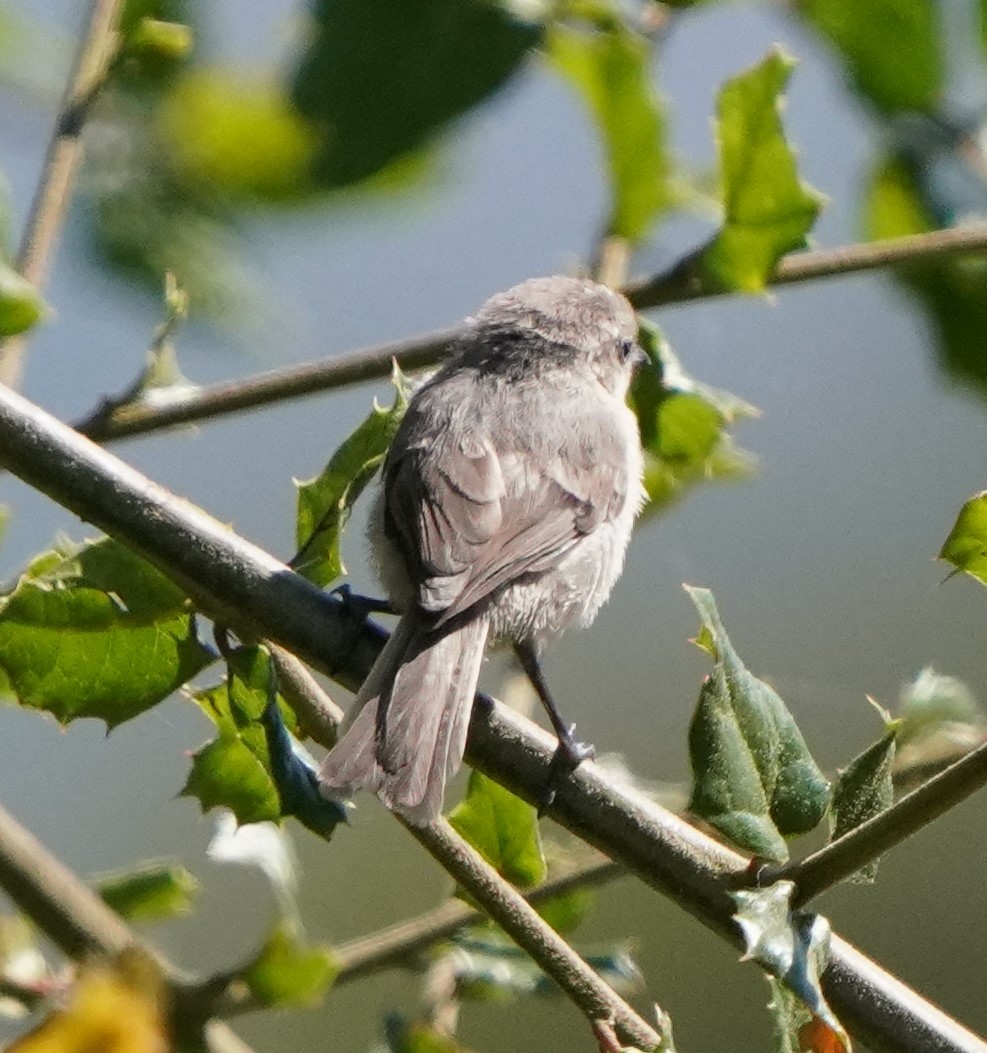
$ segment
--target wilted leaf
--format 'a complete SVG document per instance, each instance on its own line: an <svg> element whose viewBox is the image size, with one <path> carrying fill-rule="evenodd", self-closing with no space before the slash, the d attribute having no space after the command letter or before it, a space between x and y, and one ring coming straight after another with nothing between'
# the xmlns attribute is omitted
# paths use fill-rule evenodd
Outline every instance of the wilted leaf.
<svg viewBox="0 0 987 1053"><path fill-rule="evenodd" d="M659 212L668 204L668 163L665 150L663 119L659 101L652 87L649 66L651 48L648 41L630 30L615 17L604 25L576 29L560 25L553 26L548 35L547 49L550 59L576 87L584 97L596 121L603 144L609 176L612 205L606 233L636 242L646 235Z"/></svg>
<svg viewBox="0 0 987 1053"><path fill-rule="evenodd" d="M501 1000L522 995L543 995L557 993L558 987L527 954L499 929L492 928L487 937L468 933L456 938L450 962L458 995L477 1001ZM614 990L626 995L640 989L642 981L641 974L627 947L619 946L612 949L590 953L581 952L584 959Z"/></svg>
<svg viewBox="0 0 987 1053"><path fill-rule="evenodd" d="M987 490L968 500L961 509L958 517L939 554L939 558L952 564L958 572L965 572L983 584L987 584Z"/></svg>
<svg viewBox="0 0 987 1053"><path fill-rule="evenodd" d="M97 892L110 907L126 919L132 921L158 920L190 912L193 896L198 892L199 884L188 870L177 864L151 864L131 872L101 877L97 882Z"/></svg>
<svg viewBox="0 0 987 1053"><path fill-rule="evenodd" d="M529 886L545 880L546 866L542 851L536 809L475 769L470 776L466 798L450 813L449 822L501 875L516 885Z"/></svg>
<svg viewBox="0 0 987 1053"><path fill-rule="evenodd" d="M292 917L297 916L298 866L286 829L272 822L238 824L233 814L224 810L218 814L215 832L207 848L208 858L215 862L255 867L263 873L270 883L283 916Z"/></svg>
<svg viewBox="0 0 987 1053"><path fill-rule="evenodd" d="M703 685L689 732L690 757L694 780L689 809L746 850L766 859L782 861L789 855L784 838L813 829L824 815L829 803L829 784L810 754L799 729L777 693L747 670L727 637L709 590L685 587L700 614L703 629L697 642L714 656L714 671Z"/></svg>
<svg viewBox="0 0 987 1053"><path fill-rule="evenodd" d="M8 1053L92 1053L95 1049L101 1053L166 1053L169 1047L166 1037L166 1026L157 992L132 983L128 977L107 969L87 969L78 980L64 1009L54 1012L30 1033L6 1047Z"/></svg>
<svg viewBox="0 0 987 1053"><path fill-rule="evenodd" d="M491 95L517 71L531 49L541 41L542 26L520 20L496 0L314 0L314 28L294 79L293 97L300 114L324 130L323 148L316 162L317 179L335 188L361 181L429 141L449 123Z"/></svg>
<svg viewBox="0 0 987 1053"><path fill-rule="evenodd" d="M943 59L945 47L941 32L939 7L936 0L867 0L866 4L854 0L800 0L796 8L837 50L856 89L883 112L907 111L932 112L940 101L943 88Z"/></svg>
<svg viewBox="0 0 987 1053"><path fill-rule="evenodd" d="M37 289L8 264L0 258L0 338L9 337L28 330L39 321L47 309L44 301Z"/></svg>
<svg viewBox="0 0 987 1053"><path fill-rule="evenodd" d="M882 737L852 761L845 770L841 771L834 787L831 811L832 831L831 840L835 840L889 808L894 798L893 771L896 749L896 739L900 724L893 721ZM875 879L879 859L874 859L852 875L849 880L862 883L872 883Z"/></svg>
<svg viewBox="0 0 987 1053"><path fill-rule="evenodd" d="M319 476L307 482L295 482L298 490L296 536L299 551L290 563L294 570L322 587L344 573L340 552L341 537L353 505L378 470L407 407L407 390L402 376L395 366L394 383L396 392L393 404L386 409L375 402L370 414L336 451Z"/></svg>
<svg viewBox="0 0 987 1053"><path fill-rule="evenodd" d="M79 717L98 717L114 727L160 702L215 658L197 638L188 598L153 567L114 540L102 539L66 552L53 551L37 558L9 595L0 602L0 662L21 704L48 711L63 723Z"/></svg>
<svg viewBox="0 0 987 1053"><path fill-rule="evenodd" d="M781 255L803 246L822 204L822 198L799 179L794 155L785 138L780 117L780 98L795 64L776 49L760 64L727 82L721 91L717 102L717 121L724 214L721 230L702 256L702 266L725 288L753 292L761 292Z"/></svg>
<svg viewBox="0 0 987 1053"><path fill-rule="evenodd" d="M282 1007L311 1005L319 1001L328 990L339 971L339 964L333 952L327 947L305 944L299 940L290 925L281 924L272 932L259 956L248 966L241 976L254 998L264 1005Z"/></svg>
<svg viewBox="0 0 987 1053"><path fill-rule="evenodd" d="M644 514L652 514L665 508L696 483L744 478L752 472L755 463L752 455L734 445L729 429L736 420L757 415L756 409L737 397L702 384L687 374L656 327L649 322L642 322L638 338L651 359L652 367L637 370L631 390L630 403L637 416L645 458L645 486L649 501Z"/></svg>
<svg viewBox="0 0 987 1053"><path fill-rule="evenodd" d="M38 944L39 935L32 924L21 914L0 914L0 988L4 979L20 988L16 996L12 993L8 996L0 995L0 1018L14 1019L26 1016L33 1007L42 1000L49 972L47 964ZM38 995L30 997L36 989Z"/></svg>
<svg viewBox="0 0 987 1053"><path fill-rule="evenodd" d="M835 1036L843 1053L850 1051L850 1041L838 1019L828 1005L822 993L819 980L828 963L830 935L829 923L822 916L790 910L790 900L795 887L791 882L780 881L766 888L738 890L730 893L737 907L734 917L744 937L745 949L744 958L755 961L784 984L785 989L797 996L813 1018ZM784 998L777 1009L782 1017L775 1020L785 1026L785 1033L789 1034L789 1026L798 1027L801 1017L793 1012L790 1004Z"/></svg>

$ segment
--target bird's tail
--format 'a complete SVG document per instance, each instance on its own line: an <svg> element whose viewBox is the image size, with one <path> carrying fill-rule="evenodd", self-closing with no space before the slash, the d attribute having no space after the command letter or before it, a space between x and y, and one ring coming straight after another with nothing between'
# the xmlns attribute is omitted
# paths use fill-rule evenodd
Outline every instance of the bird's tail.
<svg viewBox="0 0 987 1053"><path fill-rule="evenodd" d="M487 619L479 617L455 628L430 629L420 618L411 613L402 618L368 675L344 724L342 737L325 758L319 773L324 792L333 797L347 796L361 787L375 791L388 807L420 825L436 817L441 811L445 783L460 767L488 629Z"/></svg>

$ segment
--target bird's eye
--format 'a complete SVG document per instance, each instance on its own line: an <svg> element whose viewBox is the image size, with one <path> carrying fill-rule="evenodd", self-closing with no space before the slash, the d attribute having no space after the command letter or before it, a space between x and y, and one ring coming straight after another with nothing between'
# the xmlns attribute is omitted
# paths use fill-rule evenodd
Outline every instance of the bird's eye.
<svg viewBox="0 0 987 1053"><path fill-rule="evenodd" d="M620 345L620 352L622 361L626 362L631 358L634 353L636 345L634 340L630 339L624 339Z"/></svg>

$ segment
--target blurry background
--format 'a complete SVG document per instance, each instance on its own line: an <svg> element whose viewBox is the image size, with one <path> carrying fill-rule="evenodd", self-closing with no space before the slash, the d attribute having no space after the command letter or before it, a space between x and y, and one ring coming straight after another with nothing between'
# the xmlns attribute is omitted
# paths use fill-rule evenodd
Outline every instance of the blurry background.
<svg viewBox="0 0 987 1053"><path fill-rule="evenodd" d="M711 587L736 647L751 669L781 691L823 766L842 764L880 733L865 693L889 707L925 664L962 678L981 696L987 683L986 594L966 578L939 587L947 569L933 560L964 499L985 486L987 339L978 324L978 296L941 303L923 285L879 274L782 289L769 298L730 297L667 309L655 315L689 372L760 407L762 418L739 424L736 439L759 458L759 472L747 481L696 486L673 508L641 525L615 596L591 631L561 640L548 657L548 673L580 735L654 782L687 782L686 730L707 660L687 642L698 624L681 582ZM491 294L528 276L571 270L592 255L609 203L598 138L582 99L535 57L487 104L460 122L401 187L239 208L235 225L218 205L199 244L202 309L178 337L181 366L194 382L210 383L453 324ZM893 153L922 174L923 205L939 222L984 210L987 188L959 148L956 127L974 128L985 81L976 4L900 2L901 12L935 11L939 28L930 45L944 62L936 120L901 113L862 81L812 26L781 4L699 4L672 20L653 69L666 109L670 149L694 172L713 169L711 121L717 87L779 43L797 59L784 120L804 177L830 198L812 236L816 245L841 245L881 226L867 211L875 176ZM103 724L81 720L64 730L34 712L5 708L0 735L0 799L60 857L86 875L153 857L179 857L205 884L196 913L152 933L169 955L203 973L241 959L265 932L272 905L261 877L206 861L213 821L179 793L187 773L186 755L213 733L197 709L176 698L105 737ZM122 142L118 114L89 128L90 158L46 294L55 314L32 336L22 391L63 419L76 420L135 377L162 309L158 288L105 262L156 236L140 201L107 219L107 202L137 170L152 179L160 160ZM987 1030L982 949L987 939L987 893L981 880L987 807L977 798L891 854L874 889L840 888L821 902L837 930L975 1029ZM294 477L311 477L387 386L381 382L116 446L127 461L282 557L293 551ZM637 881L621 880L606 888L580 940L627 937L648 982L640 1007L656 999L672 1016L679 1048L714 1051L761 1047L768 1039L767 990L756 969ZM311 936L340 942L431 907L449 892L447 880L372 800L329 847L294 827L303 870L303 911ZM13 238L22 227L74 46L83 6L63 0L26 0L0 7L0 164L8 180ZM245 1018L237 1027L257 1049L366 1050L379 1041L386 1010L415 1010L418 980L394 971L333 993L319 1010ZM247 86L291 69L306 14L300 2L196 4L197 64ZM470 1005L459 1027L463 1042L479 1050L589 1048L585 1025L569 1005ZM60 530L78 539L92 531L7 476L0 497L12 514L0 554L0 576L8 577ZM659 271L707 236L709 220L678 216L659 226L635 257L634 273ZM364 563L358 514L344 551L355 588L375 590ZM171 119L212 112L192 98ZM273 149L258 132L257 153Z"/></svg>

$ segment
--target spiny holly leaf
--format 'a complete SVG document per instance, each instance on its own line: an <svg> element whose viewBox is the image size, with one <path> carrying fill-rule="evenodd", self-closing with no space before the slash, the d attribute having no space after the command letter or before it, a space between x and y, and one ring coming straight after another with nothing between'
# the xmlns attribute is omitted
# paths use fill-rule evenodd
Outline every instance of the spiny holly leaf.
<svg viewBox="0 0 987 1053"><path fill-rule="evenodd" d="M505 3L487 0L315 0L313 30L293 83L293 100L301 114L325 131L323 148L316 162L316 175L325 185L339 187L363 180L433 139L444 127L498 90L517 70L542 37L542 26L516 18Z"/></svg>
<svg viewBox="0 0 987 1053"><path fill-rule="evenodd" d="M659 100L652 88L649 68L650 44L614 17L603 24L578 29L555 24L548 34L547 50L550 59L583 95L597 123L603 143L610 182L612 204L607 233L636 242L646 235L659 212L669 203L668 172L663 121Z"/></svg>
<svg viewBox="0 0 987 1053"><path fill-rule="evenodd" d="M63 723L79 717L97 717L114 726L154 706L215 659L213 653L198 640L188 598L155 569L114 540L103 539L68 550L53 550L36 558L11 593L0 601L0 663L20 704L48 711Z"/></svg>
<svg viewBox="0 0 987 1053"><path fill-rule="evenodd" d="M816 1045L804 1046L789 1038L788 1044L778 1044L781 1049L813 1049L823 1053L850 1053L850 1041L838 1019L826 1003L818 980L828 964L830 935L829 924L823 916L790 911L790 902L794 886L791 882L780 881L766 888L741 890L730 893L737 907L734 917L743 935L746 949L743 957L761 965L803 1003L819 1031L806 1034L816 1040ZM776 1021L790 1036L789 1027L798 1027L800 1037L804 1029L798 1026L803 1017L793 1012L788 999L782 999L776 1010ZM836 1045L828 1048L822 1038L823 1034L832 1037Z"/></svg>
<svg viewBox="0 0 987 1053"><path fill-rule="evenodd" d="M192 767L182 794L198 798L204 810L217 806L228 806L241 824L281 818L281 806L279 794L272 778L266 733L261 719L267 704L271 673L269 655L259 647L240 647L229 654L227 679L223 683L192 693L190 697L217 726L219 737L193 754ZM290 728L295 728L294 714L279 702L285 720Z"/></svg>
<svg viewBox="0 0 987 1053"><path fill-rule="evenodd" d="M789 856L784 838L814 829L829 805L829 784L812 757L795 722L779 696L769 686L752 675L741 662L724 630L710 591L686 586L686 590L699 612L703 626L696 642L714 657L714 671L703 685L689 733L690 757L694 779L689 808L743 848L765 859L784 861Z"/></svg>
<svg viewBox="0 0 987 1053"><path fill-rule="evenodd" d="M193 898L200 886L189 870L178 864L151 864L134 871L102 877L97 881L97 890L102 899L114 910L126 919L132 921L158 920L189 913Z"/></svg>
<svg viewBox="0 0 987 1053"><path fill-rule="evenodd" d="M834 787L831 809L831 840L835 840L890 807L894 797L893 774L897 738L902 722L886 719L885 735L853 760L840 774ZM851 881L868 884L874 882L879 860L875 859L851 876Z"/></svg>
<svg viewBox="0 0 987 1053"><path fill-rule="evenodd" d="M956 573L965 573L987 585L987 490L969 499L963 506L956 521L939 554L939 558L953 564Z"/></svg>
<svg viewBox="0 0 987 1053"><path fill-rule="evenodd" d="M944 84L943 59L946 52L940 24L940 10L936 0L869 0L865 4L852 0L799 0L797 8L804 18L831 42L845 64L853 86L880 110L889 113L910 111L932 113L939 104Z"/></svg>
<svg viewBox="0 0 987 1053"><path fill-rule="evenodd" d="M717 102L717 121L724 214L722 228L702 256L703 267L722 287L750 292L762 291L782 254L804 246L824 199L799 179L794 155L785 138L780 117L780 98L795 63L776 49L759 65L725 83Z"/></svg>
<svg viewBox="0 0 987 1053"><path fill-rule="evenodd" d="M319 1001L328 990L339 971L339 961L328 947L306 944L300 940L292 925L283 923L278 925L270 935L260 953L241 975L254 998L264 1005L282 1007L311 1005Z"/></svg>
<svg viewBox="0 0 987 1053"><path fill-rule="evenodd" d="M529 886L545 880L546 868L538 827L536 809L475 769L470 776L467 793L464 799L449 816L450 823L501 875L516 885Z"/></svg>
<svg viewBox="0 0 987 1053"><path fill-rule="evenodd" d="M38 290L7 263L0 259L0 338L6 338L23 332L31 328L40 320L47 310L46 305Z"/></svg>
<svg viewBox="0 0 987 1053"><path fill-rule="evenodd" d="M404 379L396 365L392 379L396 390L393 406L385 409L375 402L371 413L335 452L321 474L308 482L296 482L298 492L296 533L298 552L290 564L296 571L320 586L326 585L345 572L340 555L341 536L353 506L380 466L407 407L408 393Z"/></svg>
<svg viewBox="0 0 987 1053"><path fill-rule="evenodd" d="M754 457L734 444L729 428L737 420L758 415L755 408L737 397L698 382L686 373L656 326L643 320L639 332L639 342L650 357L653 369L638 369L631 390L630 403L637 416L645 458L645 486L649 502L645 510L646 515L661 511L684 494L691 486L704 481L725 481L749 476L755 465Z"/></svg>

